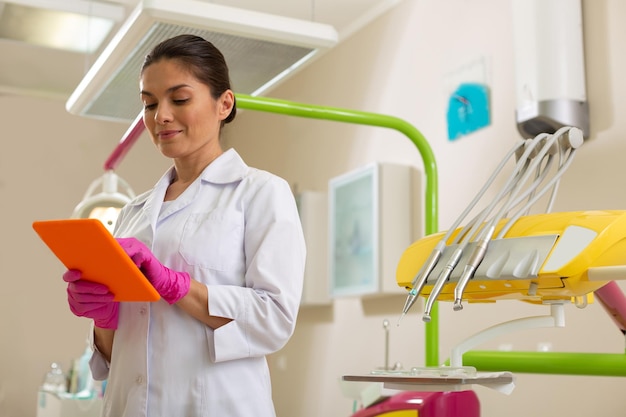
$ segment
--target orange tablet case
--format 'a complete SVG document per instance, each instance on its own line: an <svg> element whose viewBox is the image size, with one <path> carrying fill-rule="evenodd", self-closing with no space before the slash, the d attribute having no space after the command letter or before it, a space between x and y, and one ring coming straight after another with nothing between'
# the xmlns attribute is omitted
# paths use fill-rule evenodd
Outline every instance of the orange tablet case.
<svg viewBox="0 0 626 417"><path fill-rule="evenodd" d="M31 226L49 248L68 269L77 269L82 271L84 279L106 285L115 296L116 301L158 301L161 297L148 280L125 252L112 235L98 219L72 219L35 221Z"/></svg>

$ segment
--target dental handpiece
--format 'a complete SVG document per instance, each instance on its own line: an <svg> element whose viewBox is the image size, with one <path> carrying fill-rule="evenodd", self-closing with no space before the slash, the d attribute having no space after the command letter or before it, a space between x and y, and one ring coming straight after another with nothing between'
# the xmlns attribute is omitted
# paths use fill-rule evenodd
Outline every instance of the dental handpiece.
<svg viewBox="0 0 626 417"><path fill-rule="evenodd" d="M467 243L464 243L457 247L453 253L445 268L441 271L432 291L427 300L426 303L422 320L425 322L430 322L431 318L430 313L435 302L449 278L452 272L458 263L462 255L463 250Z"/></svg>
<svg viewBox="0 0 626 417"><path fill-rule="evenodd" d="M495 229L492 225L487 234L477 242L477 244L473 252L464 268L464 270L454 290L454 294L455 298L453 308L456 312L463 308L462 303L462 299L465 288L472 277L473 277L476 270L484 258L487 248Z"/></svg>
<svg viewBox="0 0 626 417"><path fill-rule="evenodd" d="M409 292L402 311L397 323L397 326L399 326L402 319L408 312L410 309L415 303L417 301L418 295L416 288L412 288Z"/></svg>
<svg viewBox="0 0 626 417"><path fill-rule="evenodd" d="M441 256L445 247L445 243L441 240L436 246L425 263L416 276L412 283L412 287L408 295L403 308L402 313L398 321L397 325L399 325L402 319L416 302L428 278Z"/></svg>

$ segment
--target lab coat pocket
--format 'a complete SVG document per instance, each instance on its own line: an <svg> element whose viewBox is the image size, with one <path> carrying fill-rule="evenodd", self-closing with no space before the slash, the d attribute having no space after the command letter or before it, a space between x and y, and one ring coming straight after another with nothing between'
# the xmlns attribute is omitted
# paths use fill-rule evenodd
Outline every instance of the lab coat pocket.
<svg viewBox="0 0 626 417"><path fill-rule="evenodd" d="M243 261L243 217L234 213L218 209L207 213L200 213L191 215L184 225L180 247L181 255L189 265L221 271L232 270Z"/></svg>

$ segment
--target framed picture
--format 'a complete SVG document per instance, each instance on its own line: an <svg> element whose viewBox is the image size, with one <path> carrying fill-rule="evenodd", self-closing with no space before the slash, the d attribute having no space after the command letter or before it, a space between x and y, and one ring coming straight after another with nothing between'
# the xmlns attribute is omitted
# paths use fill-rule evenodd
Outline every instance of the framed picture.
<svg viewBox="0 0 626 417"><path fill-rule="evenodd" d="M331 296L361 295L374 293L379 290L378 264L379 260L379 248L378 175L378 167L375 163L331 179L329 183L329 268Z"/></svg>

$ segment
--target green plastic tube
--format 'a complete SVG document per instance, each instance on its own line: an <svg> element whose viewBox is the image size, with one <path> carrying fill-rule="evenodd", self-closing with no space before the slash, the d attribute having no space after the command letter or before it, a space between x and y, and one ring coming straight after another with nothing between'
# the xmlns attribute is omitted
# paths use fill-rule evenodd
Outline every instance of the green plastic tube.
<svg viewBox="0 0 626 417"><path fill-rule="evenodd" d="M521 351L517 352L487 351L469 351L463 355L463 366L474 366L478 371L509 371L515 373L574 375L601 376L626 376L626 354L594 353L577 353Z"/></svg>

